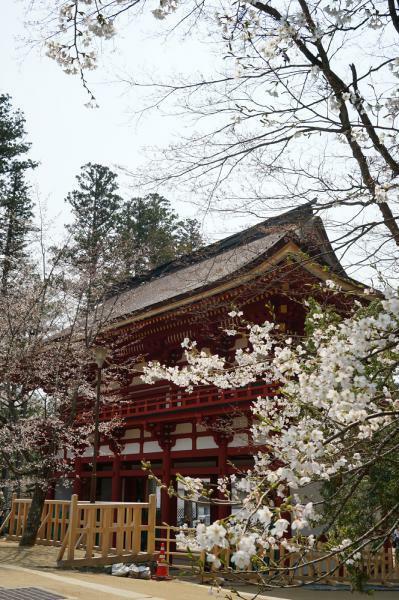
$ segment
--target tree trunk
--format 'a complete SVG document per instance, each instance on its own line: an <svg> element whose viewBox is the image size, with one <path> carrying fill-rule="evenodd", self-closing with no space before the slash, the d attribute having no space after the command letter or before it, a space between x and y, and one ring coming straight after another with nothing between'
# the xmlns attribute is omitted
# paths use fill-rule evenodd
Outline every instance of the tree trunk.
<svg viewBox="0 0 399 600"><path fill-rule="evenodd" d="M27 519L26 527L24 529L19 546L34 546L41 521L41 516L46 496L46 489L45 489L37 484L35 486L31 504Z"/></svg>

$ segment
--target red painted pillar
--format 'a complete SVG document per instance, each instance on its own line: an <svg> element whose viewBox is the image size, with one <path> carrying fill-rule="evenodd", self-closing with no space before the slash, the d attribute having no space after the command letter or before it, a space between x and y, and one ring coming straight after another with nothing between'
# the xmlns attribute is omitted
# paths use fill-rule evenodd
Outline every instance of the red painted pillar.
<svg viewBox="0 0 399 600"><path fill-rule="evenodd" d="M163 451L162 478L162 482L168 489L171 479L171 449L175 441L168 436L164 436L158 441ZM161 489L161 521L171 525L176 525L170 521L172 521L172 504L171 499L168 494L167 489Z"/></svg>
<svg viewBox="0 0 399 600"><path fill-rule="evenodd" d="M82 496L82 463L80 458L76 458L75 461L75 478L73 484L73 494L77 494L79 500Z"/></svg>
<svg viewBox="0 0 399 600"><path fill-rule="evenodd" d="M121 467L121 454L114 454L113 463L112 486L111 495L111 499L113 502L117 502L121 501L121 477L120 473Z"/></svg>
<svg viewBox="0 0 399 600"><path fill-rule="evenodd" d="M52 483L49 487L47 491L46 499L50 500L54 500L55 498L55 483Z"/></svg>
<svg viewBox="0 0 399 600"><path fill-rule="evenodd" d="M227 458L228 444L231 440L233 436L231 435L226 435L219 431L217 436L215 436L219 447L218 458L218 476L221 478L227 475L228 471ZM231 509L229 505L220 504L222 505L217 506L217 519L223 519L228 517L231 513ZM216 496L218 498L222 501L227 500L219 491Z"/></svg>

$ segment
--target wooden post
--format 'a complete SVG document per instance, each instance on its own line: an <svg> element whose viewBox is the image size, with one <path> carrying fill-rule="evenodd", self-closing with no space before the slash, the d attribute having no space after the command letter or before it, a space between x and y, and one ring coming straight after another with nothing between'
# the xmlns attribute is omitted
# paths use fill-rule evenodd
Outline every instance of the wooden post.
<svg viewBox="0 0 399 600"><path fill-rule="evenodd" d="M168 524L166 531L166 560L169 564L171 562L170 549L170 538L171 530L169 525Z"/></svg>
<svg viewBox="0 0 399 600"><path fill-rule="evenodd" d="M17 493L13 491L12 498L11 511L10 515L9 536L15 535L14 534L15 519L16 513L16 509Z"/></svg>
<svg viewBox="0 0 399 600"><path fill-rule="evenodd" d="M228 442L228 438L223 438L219 440L218 464L219 470L219 477L221 478L226 476L228 471L227 468L227 460ZM231 508L228 504L224 505L222 504L218 506L217 515L218 519L224 519L228 517L231 513ZM226 502L226 498L222 494L218 493L219 499Z"/></svg>
<svg viewBox="0 0 399 600"><path fill-rule="evenodd" d="M169 487L171 476L171 452L172 440L168 437L165 438L158 441L163 450L162 465L163 463L162 476L162 483L167 487L161 489L161 522L165 522L171 525L171 500L167 488Z"/></svg>
<svg viewBox="0 0 399 600"><path fill-rule="evenodd" d="M132 546L132 553L137 554L141 551L141 536L142 514L142 509L137 507L133 508L133 523ZM149 536L149 531L148 534Z"/></svg>
<svg viewBox="0 0 399 600"><path fill-rule="evenodd" d="M86 540L86 550L85 554L86 558L91 559L93 555L93 549L95 544L96 532L96 519L97 507L86 506L85 511L87 516L86 527L87 531Z"/></svg>
<svg viewBox="0 0 399 600"><path fill-rule="evenodd" d="M117 519L116 542L116 554L122 554L124 547L125 526L126 520L126 514L125 516L126 511L124 507L122 505L116 509L117 515Z"/></svg>
<svg viewBox="0 0 399 600"><path fill-rule="evenodd" d="M76 531L78 524L78 513L79 509L78 504L78 497L76 494L72 494L69 515L69 524L67 532L68 543L67 560L73 560L74 558Z"/></svg>
<svg viewBox="0 0 399 600"><path fill-rule="evenodd" d="M80 459L79 457L75 459L75 477L73 483L73 493L77 495L80 499L82 495L82 464L81 457Z"/></svg>
<svg viewBox="0 0 399 600"><path fill-rule="evenodd" d="M155 537L156 515L156 494L149 494L148 511L148 530L147 547L147 551L149 554L153 554L155 550Z"/></svg>
<svg viewBox="0 0 399 600"><path fill-rule="evenodd" d="M112 485L111 500L114 502L121 501L121 479L120 472L121 462L121 458L120 454L115 454L114 457L113 462Z"/></svg>
<svg viewBox="0 0 399 600"><path fill-rule="evenodd" d="M103 557L107 557L112 543L112 535L113 513L114 511L112 507L106 506L101 507L101 512L103 512L104 516L102 520L102 528L103 532L101 548Z"/></svg>

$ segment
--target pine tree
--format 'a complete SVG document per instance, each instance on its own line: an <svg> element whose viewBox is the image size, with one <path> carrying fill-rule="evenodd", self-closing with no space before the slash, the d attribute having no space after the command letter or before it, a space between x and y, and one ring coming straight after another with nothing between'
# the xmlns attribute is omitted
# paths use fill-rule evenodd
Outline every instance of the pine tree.
<svg viewBox="0 0 399 600"><path fill-rule="evenodd" d="M188 218L179 223L179 227L177 231L177 251L178 255L189 254L203 246L203 240L201 235L199 222L196 219Z"/></svg>
<svg viewBox="0 0 399 600"><path fill-rule="evenodd" d="M1 273L1 287L2 293L6 292L10 274L17 269L21 262L26 256L25 250L28 242L27 236L29 232L33 230L32 220L33 218L33 203L29 195L29 187L25 181L25 165L14 161L8 174L6 179L3 183L0 200L1 217L0 224L0 246L2 255L0 263Z"/></svg>
<svg viewBox="0 0 399 600"><path fill-rule="evenodd" d="M37 163L25 157L31 146L25 140L25 120L20 110L13 111L9 95L2 94L0 98L0 270L1 292L6 293L11 273L16 270L26 256L25 249L28 242L28 234L33 230L33 203L30 197L30 189L25 179L28 171L36 167Z"/></svg>
<svg viewBox="0 0 399 600"><path fill-rule="evenodd" d="M33 228L33 203L30 196L30 188L26 181L26 173L36 167L36 163L26 157L31 145L25 141L25 120L21 112L13 109L10 96L0 93L0 299L3 328L2 332L4 349L1 353L2 377L0 384L0 426L5 423L15 422L27 413L27 388L22 381L27 372L17 374L11 366L11 345L15 345L17 357L22 354L21 349L31 336L32 324L32 312L30 312L28 321L22 325L18 302L21 298L19 283L26 281L27 253L26 248L29 241L28 237ZM8 471L4 468L1 475L4 479L8 479ZM15 319L11 318L11 310L14 310ZM6 330L12 334L7 340Z"/></svg>
<svg viewBox="0 0 399 600"><path fill-rule="evenodd" d="M190 252L202 244L198 223L193 219L179 221L178 216L171 206L169 200L157 194L150 194L143 198L134 198L124 204L120 214L118 243L121 260L121 279L141 275L146 271L174 259L181 254Z"/></svg>
<svg viewBox="0 0 399 600"><path fill-rule="evenodd" d="M10 95L5 94L0 94L0 173L1 175L10 171L12 167L13 160L27 153L31 145L24 140L26 134L25 127L25 119L22 113L18 110L13 111ZM27 160L31 167L35 164Z"/></svg>
<svg viewBox="0 0 399 600"><path fill-rule="evenodd" d="M105 269L112 267L113 243L118 222L121 199L118 193L117 175L107 167L99 164L88 163L81 168L81 172L76 178L80 187L68 194L66 201L70 204L74 218L73 223L67 227L71 235L71 255L74 266L78 268L87 270L94 276L100 268Z"/></svg>

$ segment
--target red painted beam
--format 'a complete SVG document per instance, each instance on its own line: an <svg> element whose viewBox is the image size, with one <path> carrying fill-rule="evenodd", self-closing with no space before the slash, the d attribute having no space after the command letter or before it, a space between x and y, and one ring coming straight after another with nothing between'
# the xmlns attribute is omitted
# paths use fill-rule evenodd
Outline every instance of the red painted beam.
<svg viewBox="0 0 399 600"><path fill-rule="evenodd" d="M200 388L191 394L184 391L165 387L164 391L152 393L150 389L128 394L120 401L102 410L101 415L101 420L108 420L117 415L122 418L135 420L140 419L147 421L150 416L152 421L163 420L169 417L174 420L177 414L185 413L200 412L206 408L206 412L215 408L218 413L223 406L230 410L232 407L244 405L248 406L259 396L275 395L277 386L273 385L260 383L251 385L243 388L231 390L219 390L213 387Z"/></svg>

